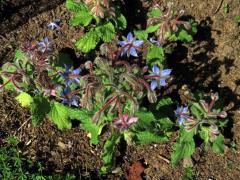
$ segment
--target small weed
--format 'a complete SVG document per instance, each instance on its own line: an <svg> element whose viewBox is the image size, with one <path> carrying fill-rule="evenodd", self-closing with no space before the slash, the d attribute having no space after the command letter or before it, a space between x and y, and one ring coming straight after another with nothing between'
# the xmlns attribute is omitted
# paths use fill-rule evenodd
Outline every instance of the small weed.
<svg viewBox="0 0 240 180"><path fill-rule="evenodd" d="M184 169L183 176L183 180L193 180L195 177L195 173L192 167L188 167Z"/></svg>

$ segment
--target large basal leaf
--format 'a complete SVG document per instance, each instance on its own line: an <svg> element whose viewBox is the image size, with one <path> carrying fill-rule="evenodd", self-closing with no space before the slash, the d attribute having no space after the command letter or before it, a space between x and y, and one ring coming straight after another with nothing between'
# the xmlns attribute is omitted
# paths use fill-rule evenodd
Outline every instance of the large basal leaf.
<svg viewBox="0 0 240 180"><path fill-rule="evenodd" d="M101 169L101 172L104 174L111 171L114 168L116 159L116 153L117 145L119 144L121 136L118 134L114 134L105 142L104 147L104 149L102 155L101 155L103 162L104 165L103 166Z"/></svg>
<svg viewBox="0 0 240 180"><path fill-rule="evenodd" d="M114 38L116 31L115 33L115 28L113 24L110 22L106 23L106 24L96 27L96 31L99 37L105 42L109 42Z"/></svg>
<svg viewBox="0 0 240 180"><path fill-rule="evenodd" d="M63 105L63 104L57 102L53 102L55 103L51 104L51 109L49 113L48 112L48 117L56 124L59 129L70 129L72 126L71 120L70 120L68 112L68 108Z"/></svg>
<svg viewBox="0 0 240 180"><path fill-rule="evenodd" d="M101 132L102 127L97 125L98 124L93 123L92 118L92 114L90 114L87 110L83 109L73 109L69 108L69 111L68 109L70 119L79 120L81 122L80 127L91 134L90 141L91 144L95 144L95 145L99 143L98 137Z"/></svg>
<svg viewBox="0 0 240 180"><path fill-rule="evenodd" d="M84 11L88 11L88 10L87 6L83 3L77 3L72 0L66 0L66 5L67 9L72 11L75 12Z"/></svg>
<svg viewBox="0 0 240 180"><path fill-rule="evenodd" d="M134 130L139 131L147 129L152 128L152 123L156 120L152 112L146 110L142 108L134 115L137 117L138 117L138 123L136 123L133 127Z"/></svg>
<svg viewBox="0 0 240 180"><path fill-rule="evenodd" d="M25 92L21 92L15 99L20 103L22 107L29 107L32 102L33 102L33 98L27 93Z"/></svg>
<svg viewBox="0 0 240 180"><path fill-rule="evenodd" d="M188 132L184 130L182 130L179 137L177 142L175 144L173 148L173 152L171 156L171 161L173 165L173 166L177 166L176 165L179 161L180 160L186 157L191 157L195 150L195 143L193 138L194 134L194 130L193 130L190 132Z"/></svg>
<svg viewBox="0 0 240 180"><path fill-rule="evenodd" d="M214 142L213 141L212 147L213 151L220 154L224 154L225 146L223 143L224 139L224 137L221 133L220 136L219 134Z"/></svg>
<svg viewBox="0 0 240 180"><path fill-rule="evenodd" d="M136 141L137 144L147 144L155 142L167 141L168 139L168 137L164 135L159 135L152 133L148 131L143 131L141 132L137 132L136 135L137 140Z"/></svg>
<svg viewBox="0 0 240 180"><path fill-rule="evenodd" d="M50 104L46 98L45 99L42 95L38 95L33 98L33 102L30 105L30 109L32 121L33 125L36 126L41 123L49 112L51 108L50 105Z"/></svg>
<svg viewBox="0 0 240 180"><path fill-rule="evenodd" d="M77 25L88 26L91 22L93 17L92 16L88 11L83 11L76 13L74 17L70 19L70 20L69 24L73 26L79 26Z"/></svg>
<svg viewBox="0 0 240 180"><path fill-rule="evenodd" d="M96 46L100 40L100 36L99 38L98 34L95 29L91 29L91 30L78 40L75 45L76 45L78 49L82 51L83 53L87 53L94 49L95 49Z"/></svg>

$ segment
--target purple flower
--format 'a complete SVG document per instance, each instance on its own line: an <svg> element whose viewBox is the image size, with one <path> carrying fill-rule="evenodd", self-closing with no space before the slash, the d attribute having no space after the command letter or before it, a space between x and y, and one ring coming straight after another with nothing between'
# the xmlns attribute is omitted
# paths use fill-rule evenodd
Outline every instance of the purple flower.
<svg viewBox="0 0 240 180"><path fill-rule="evenodd" d="M158 46L160 46L160 41L156 40L152 37L149 39L151 43L156 44Z"/></svg>
<svg viewBox="0 0 240 180"><path fill-rule="evenodd" d="M159 86L166 86L167 84L166 79L169 78L172 70L170 69L161 70L157 65L154 65L152 69L153 74L151 75L156 78L152 80L151 83L151 89L152 91L156 89Z"/></svg>
<svg viewBox="0 0 240 180"><path fill-rule="evenodd" d="M55 29L59 29L60 27L60 19L56 19L55 21L51 22L47 25L48 28L54 30Z"/></svg>
<svg viewBox="0 0 240 180"><path fill-rule="evenodd" d="M119 41L119 45L124 48L123 49L121 55L122 56L126 54L127 54L128 58L131 55L135 57L138 57L137 52L137 48L141 46L144 42L143 40L134 40L137 38L134 38L132 33L130 31L127 36L127 38L123 38L126 40L124 41Z"/></svg>
<svg viewBox="0 0 240 180"><path fill-rule="evenodd" d="M80 83L79 74L81 73L81 69L80 68L74 69L76 70L71 70L71 68L64 64L65 68L65 71L64 72L60 72L60 75L64 78L65 82L65 85L68 86L70 86L74 81L77 85L78 84Z"/></svg>
<svg viewBox="0 0 240 180"><path fill-rule="evenodd" d="M78 101L78 96L76 95L71 94L71 90L70 87L66 87L60 94L63 99L62 98L62 103L64 104L68 104L70 106L72 105L77 107L79 106Z"/></svg>
<svg viewBox="0 0 240 180"><path fill-rule="evenodd" d="M52 42L47 38L49 37L46 37L42 40L44 41L39 42L38 45L38 50L43 53L52 51Z"/></svg>
<svg viewBox="0 0 240 180"><path fill-rule="evenodd" d="M181 107L177 107L177 109L175 111L175 115L177 118L180 125L182 125L189 116L188 117L189 111L188 110L188 106L183 107L182 105Z"/></svg>
<svg viewBox="0 0 240 180"><path fill-rule="evenodd" d="M127 113L123 115L123 119L119 118L114 119L113 122L114 127L118 129L123 130L128 129L130 126L131 125L138 122L138 118L136 117L129 117L128 113Z"/></svg>

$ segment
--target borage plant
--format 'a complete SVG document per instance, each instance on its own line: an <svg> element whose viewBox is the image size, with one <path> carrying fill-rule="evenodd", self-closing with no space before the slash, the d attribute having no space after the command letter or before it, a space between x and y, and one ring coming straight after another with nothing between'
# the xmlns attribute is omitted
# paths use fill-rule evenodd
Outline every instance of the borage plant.
<svg viewBox="0 0 240 180"><path fill-rule="evenodd" d="M34 125L39 125L46 116L55 123L59 129L72 128L72 119L79 120L81 128L89 132L90 144L98 144L99 140L98 138L104 127L109 128L109 138L106 142L104 148L103 156L104 165L102 169L103 174L109 171L114 167L115 155L117 146L122 139L126 140L128 144L136 143L141 144L160 141L167 140L170 134L170 130L173 124L166 114L165 111L161 112L161 108L172 104L171 98L164 97L159 100L156 91L159 94L161 87L166 86L171 79L171 70L154 65L151 70L146 66L142 66L129 59L128 55L136 58L138 49L145 41L135 39L131 32L124 41L119 41L120 48L113 44L102 44L100 55L92 61L88 61L78 67L73 67L70 59L63 58L61 53L58 59L52 52L53 45L51 41L47 38L34 46L29 42L16 52L16 57L12 63L6 63L1 70L1 75L3 82L1 89L6 89L10 90L17 89L21 93L15 98L25 107L29 107L32 117L32 121ZM157 112L155 113L144 107L143 105L147 100L151 103L157 103Z"/></svg>
<svg viewBox="0 0 240 180"><path fill-rule="evenodd" d="M172 162L175 166L179 160L185 158L189 158L194 153L195 149L195 142L194 137L198 136L202 139L206 152L210 148L217 153L223 154L225 149L224 141L224 137L222 133L221 134L222 128L226 125L228 121L226 112L222 110L221 106L222 106L221 102L219 101L219 97L218 93L211 93L210 96L205 96L200 93L196 95L189 93L186 104L183 106L178 106L176 110L175 109L175 114L177 118L180 129L179 136L175 145L174 146L174 151L172 155Z"/></svg>
<svg viewBox="0 0 240 180"><path fill-rule="evenodd" d="M78 3L73 0L66 0L66 7L71 11L73 11L74 15L70 20L69 24L73 26L83 26L87 32L78 40L75 44L80 51L87 53L96 48L97 44L101 41L106 42L111 42L116 35L118 31L126 29L127 23L125 18L120 12L120 7L119 1L109 0L86 0Z"/></svg>

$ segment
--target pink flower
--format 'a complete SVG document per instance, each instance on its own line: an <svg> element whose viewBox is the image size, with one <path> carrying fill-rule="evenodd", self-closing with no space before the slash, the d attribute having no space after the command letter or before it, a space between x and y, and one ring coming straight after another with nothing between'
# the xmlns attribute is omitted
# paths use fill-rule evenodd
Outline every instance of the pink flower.
<svg viewBox="0 0 240 180"><path fill-rule="evenodd" d="M123 119L119 118L113 119L113 123L114 127L119 129L122 130L128 129L130 126L131 125L138 122L138 118L136 117L129 117L128 113L127 113L123 115Z"/></svg>

